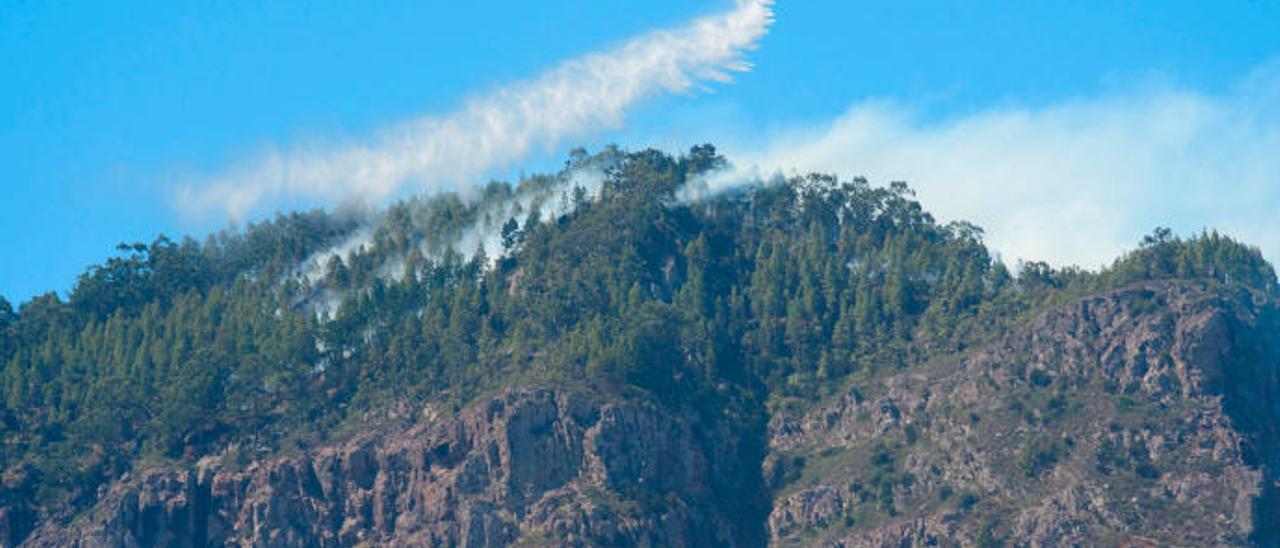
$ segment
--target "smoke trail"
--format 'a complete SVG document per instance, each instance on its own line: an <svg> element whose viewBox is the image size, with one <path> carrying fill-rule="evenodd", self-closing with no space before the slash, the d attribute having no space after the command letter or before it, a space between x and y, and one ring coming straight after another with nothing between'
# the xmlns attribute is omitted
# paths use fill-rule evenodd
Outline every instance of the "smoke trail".
<svg viewBox="0 0 1280 548"><path fill-rule="evenodd" d="M913 186L924 205L942 220L971 220L986 229L986 242L1007 260L1046 260L1057 265L1076 265L1091 268L1107 264L1155 226L1167 226L1184 235L1212 227L1259 246L1270 261L1280 260L1280 235L1274 221L1280 209L1280 85L1280 60L1261 65L1222 92L1212 93L1177 85L1139 87L1028 108L998 106L939 120L925 120L911 106L876 100L861 100L828 124L777 133L755 146L721 145L738 164L699 178L680 194L688 202L784 176L821 172L845 176L862 175L879 184L901 179Z"/></svg>
<svg viewBox="0 0 1280 548"><path fill-rule="evenodd" d="M490 259L489 266L512 250L503 242L503 226L510 220L516 221L518 229L527 229L535 215L539 222L554 222L574 212L578 203L574 195L579 192L586 201L598 200L608 172L616 164L617 158L609 153L598 156L576 160L562 171L536 185L521 185L505 196L490 196L481 201L471 201L465 206L472 209L463 216L472 218L454 226L439 226L417 215L431 209L433 201L457 197L457 194L443 194L410 202L409 225L397 228L408 232L398 235L412 241L412 246L423 259L440 262L448 251L470 261L478 251ZM402 251L390 252L378 242L377 234L388 226L388 211L369 214L362 226L350 233L346 239L301 261L293 272L285 277L301 283L302 292L298 304L309 305L320 319L332 319L336 313L345 295L325 286L323 280L330 272L330 262L336 258L343 264L350 264L356 255L375 252L383 263L378 267L378 278L400 282L407 273L407 255Z"/></svg>
<svg viewBox="0 0 1280 548"><path fill-rule="evenodd" d="M610 50L572 59L528 82L514 84L472 101L452 115L416 119L384 131L366 144L344 148L299 149L283 154L270 154L258 163L182 190L178 201L188 210L224 209L232 218L240 218L262 202L287 197L339 200L357 196L373 202L382 201L410 183L425 188L475 181L488 170L511 166L539 147L549 151L564 141L621 126L628 108L661 94L686 92L709 83L729 81L731 73L749 70L750 66L742 57L765 34L773 19L772 0L737 0L734 9L695 19L682 26L647 33Z"/></svg>
<svg viewBox="0 0 1280 548"><path fill-rule="evenodd" d="M515 219L520 227L526 227L535 208L542 220L553 222L574 211L575 205L568 197L574 189L582 189L588 199L598 199L606 176L604 170L592 165L568 170L561 174L559 183L540 192L519 194L509 201L490 205L471 226L464 229L448 246L456 252L468 257L480 250L491 260L498 258L506 251L502 245L501 232L503 223L509 219Z"/></svg>
<svg viewBox="0 0 1280 548"><path fill-rule="evenodd" d="M677 203L686 204L712 199L722 194L734 191L747 189L756 186L785 181L787 175L779 165L763 163L759 160L754 160L758 163L740 164L729 161L723 167L702 173L690 178L676 193Z"/></svg>

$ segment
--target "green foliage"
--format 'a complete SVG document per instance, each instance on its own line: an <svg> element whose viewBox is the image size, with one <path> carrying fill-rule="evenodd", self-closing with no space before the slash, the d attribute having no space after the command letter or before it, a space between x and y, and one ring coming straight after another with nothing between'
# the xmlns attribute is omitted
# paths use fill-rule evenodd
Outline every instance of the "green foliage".
<svg viewBox="0 0 1280 548"><path fill-rule="evenodd" d="M1032 436L1025 441L1019 450L1017 458L1017 467L1028 477L1035 477L1046 471L1051 469L1064 457L1066 449L1062 443L1057 440L1050 440L1043 436Z"/></svg>
<svg viewBox="0 0 1280 548"><path fill-rule="evenodd" d="M1029 381L1033 386L1042 388L1049 386L1052 382L1052 377L1047 372L1042 369L1032 369L1029 374Z"/></svg>
<svg viewBox="0 0 1280 548"><path fill-rule="evenodd" d="M1103 276L1109 284L1117 285L1140 280L1171 278L1212 280L1225 285L1238 285L1273 294L1277 291L1277 279L1273 268L1262 256L1258 248L1241 244L1214 231L1208 231L1186 240L1176 237L1168 228L1156 228L1152 234L1144 237L1138 249L1121 257Z"/></svg>
<svg viewBox="0 0 1280 548"><path fill-rule="evenodd" d="M979 548L997 548L1005 545L997 536L995 532L998 524L994 517L989 517L982 523L977 532L975 540L975 545Z"/></svg>
<svg viewBox="0 0 1280 548"><path fill-rule="evenodd" d="M448 193L394 204L369 228L358 216L317 212L291 214L197 242L191 239L122 245L121 254L85 271L65 303L56 293L35 298L16 311L0 298L0 419L5 427L0 463L27 490L7 489L0 498L82 498L144 456L194 459L232 444L268 452L303 438L321 438L343 421L398 400L440 400L459 404L510 383L557 382L583 385L616 394L641 394L699 417L756 425L766 396L813 402L844 389L847 379L874 376L935 355L952 354L990 339L1025 315L1085 292L1155 279L1191 278L1274 293L1276 275L1255 250L1210 232L1184 241L1162 231L1100 274L1027 262L1015 277L981 244L981 229L966 223L938 224L901 183L875 188L866 181L811 175L691 203L677 199L677 190L699 173L725 165L712 146L701 146L678 158L655 151L574 153L565 172L488 185L472 200ZM455 247L479 226L492 226L505 254L494 258ZM904 480L889 461L872 487L892 510L892 487ZM573 184L575 172L603 174L598 195ZM349 254L325 255L321 252L364 234L368 243ZM1028 450L1028 469L1041 470L1048 458L1039 446Z"/></svg>

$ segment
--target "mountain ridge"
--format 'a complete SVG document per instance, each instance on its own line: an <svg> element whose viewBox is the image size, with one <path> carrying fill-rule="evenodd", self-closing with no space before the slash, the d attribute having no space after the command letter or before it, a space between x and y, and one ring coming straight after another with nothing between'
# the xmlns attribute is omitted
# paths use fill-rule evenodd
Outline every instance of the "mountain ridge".
<svg viewBox="0 0 1280 548"><path fill-rule="evenodd" d="M980 228L966 223L937 224L902 183L883 187L821 175L798 177L695 200L680 198L686 185L727 164L709 145L676 157L653 151L575 152L562 173L488 186L471 202L449 194L394 204L372 222L321 213L294 214L207 240L124 245L124 255L87 270L66 302L52 294L0 313L4 491L0 499L0 543L165 545L419 542L446 545L559 544L828 545L1143 542L1274 543L1276 429L1267 418L1278 416L1277 277L1256 249L1208 231L1185 240L1159 229L1108 268L1095 272L1026 262L1015 275L985 249ZM1219 521L1174 523L1152 508L1195 515L1230 507ZM1228 501L1204 479L1228 478L1249 497ZM529 410L544 426L517 425L495 406ZM457 450L474 437L497 449ZM441 456L428 439L453 439ZM636 462L666 462L657 476ZM576 173L599 173L586 187ZM959 450L969 464L946 460ZM474 255L455 248L476 242Z"/></svg>

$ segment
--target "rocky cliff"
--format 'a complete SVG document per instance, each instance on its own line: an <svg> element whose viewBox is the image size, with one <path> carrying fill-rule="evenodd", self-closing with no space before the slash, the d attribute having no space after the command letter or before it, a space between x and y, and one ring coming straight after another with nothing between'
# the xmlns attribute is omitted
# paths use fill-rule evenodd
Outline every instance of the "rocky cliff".
<svg viewBox="0 0 1280 548"><path fill-rule="evenodd" d="M776 411L769 421L767 455L749 450L751 427L702 423L643 398L621 399L568 390L514 389L453 413L426 407L408 424L361 433L342 443L232 466L210 457L190 466L142 469L113 482L90 511L69 520L49 520L26 538L27 546L664 545L762 545L887 546L975 545L1084 546L1234 545L1275 542L1278 430L1272 418L1280 416L1280 316L1274 303L1247 291L1227 292L1189 283L1161 283L1109 292L1049 311L982 348L853 381L842 396L818 405ZM750 498L725 486L752 486L773 502L767 517ZM0 522L19 523L15 509L4 509Z"/></svg>
<svg viewBox="0 0 1280 548"><path fill-rule="evenodd" d="M208 458L191 468L146 470L116 481L91 511L66 524L48 523L28 537L26 546L302 546L398 545L442 546L551 545L749 545L761 532L740 529L737 501L719 498L709 478L729 471L733 460L716 452L736 445L738 440L700 436L688 422L644 401L603 401L583 395L540 389L513 390L444 418L429 407L414 426L360 434L346 443L293 455L270 458L237 470Z"/></svg>
<svg viewBox="0 0 1280 548"><path fill-rule="evenodd" d="M874 385L857 388L818 409L789 416L774 416L770 425L772 450L765 467L778 489L769 522L773 543L790 545L863 546L993 545L1004 539L1031 546L1166 545L1233 545L1276 542L1268 528L1280 520L1273 507L1276 439L1274 424L1258 418L1277 416L1280 358L1271 342L1278 327L1275 306L1249 293L1221 294L1183 283L1130 288L1093 297L1045 314L995 344L968 354L910 368Z"/></svg>

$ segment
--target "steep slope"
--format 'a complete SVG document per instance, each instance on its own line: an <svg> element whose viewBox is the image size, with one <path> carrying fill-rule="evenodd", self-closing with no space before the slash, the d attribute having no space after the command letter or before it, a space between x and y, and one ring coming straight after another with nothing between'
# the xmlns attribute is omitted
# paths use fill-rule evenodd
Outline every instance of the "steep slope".
<svg viewBox="0 0 1280 548"><path fill-rule="evenodd" d="M1256 540L1275 542L1264 528L1280 519L1260 496L1274 497L1276 441L1273 424L1262 424L1256 418L1277 416L1280 364L1275 344L1280 308L1253 293L1222 294L1188 282L1132 287L1089 298L1038 317L998 343L968 354L909 369L804 414L772 417L768 472L779 488L769 523L773 542L783 545L898 546L944 543L976 544L1002 538L1040 546L1141 545L1240 545L1257 532Z"/></svg>
<svg viewBox="0 0 1280 548"><path fill-rule="evenodd" d="M410 200L371 217L317 213L288 216L199 242L160 239L88 269L66 301L52 293L12 309L0 300L0 545L261 545L436 544L845 545L1182 543L1205 545L1276 543L1280 337L1277 276L1256 249L1211 232L1183 239L1159 229L1108 268L1093 272L1028 262L1014 275L984 247L979 227L934 221L901 182L883 187L816 174L691 200L683 190L726 161L705 145L676 158L654 151L575 154L563 173L493 184L469 200L453 194Z"/></svg>
<svg viewBox="0 0 1280 548"><path fill-rule="evenodd" d="M192 468L143 470L113 484L90 512L64 525L50 522L27 538L27 546L194 546L217 545L282 546L349 546L363 543L432 546L493 546L513 543L571 545L753 546L761 541L760 523L744 518L744 502L716 491L727 478L753 473L752 462L739 462L735 452L743 440L731 429L706 432L646 401L608 401L582 394L544 389L512 390L453 414L426 407L408 420L358 435L343 444L254 461L243 467L226 466L219 458L205 459Z"/></svg>
<svg viewBox="0 0 1280 548"><path fill-rule="evenodd" d="M884 546L971 545L1005 539L1035 545L1241 545L1278 517L1262 498L1275 480L1275 429L1247 417L1276 416L1280 358L1271 342L1280 325L1280 307L1252 292L1224 293L1188 281L1134 286L1087 298L1041 315L994 344L867 382L824 405L797 414L779 413L769 420L770 452L763 462L738 459L744 441L732 427L707 432L645 400L604 401L598 397L548 389L514 389L452 414L430 406L344 443L232 466L212 457L188 468L143 470L111 485L91 512L65 525L49 523L27 539L30 546L167 545L350 545L355 543L441 545L759 545L764 515L750 520L750 507L717 495L715 484L762 472L774 500L766 522L772 545Z"/></svg>

